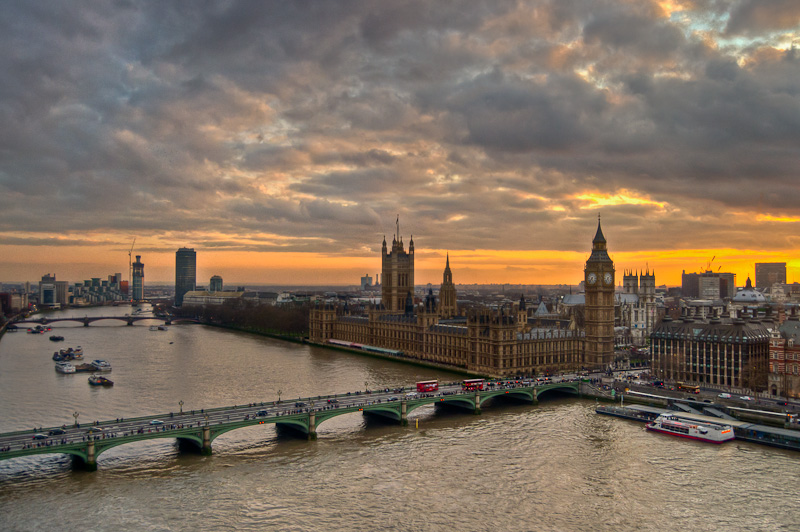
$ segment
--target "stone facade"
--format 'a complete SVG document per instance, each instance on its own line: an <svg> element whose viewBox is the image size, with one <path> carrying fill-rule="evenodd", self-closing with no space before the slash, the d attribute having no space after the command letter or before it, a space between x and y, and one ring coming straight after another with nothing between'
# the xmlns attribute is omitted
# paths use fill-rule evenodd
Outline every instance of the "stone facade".
<svg viewBox="0 0 800 532"><path fill-rule="evenodd" d="M445 319L457 314L454 289L448 258L438 303L431 290L422 303L414 305L407 296L413 293L413 270L413 239L406 254L400 236L394 237L391 254L387 252L385 240L382 253L384 302L357 314L336 303L318 303L310 310L309 337L311 342L390 350L395 355L453 366L488 375L511 376L570 371L590 367L606 367L613 362L614 322L614 266L606 251L606 243L599 225L591 256L586 264L586 274L593 273L596 277L592 288L587 290L587 318L591 300L591 320L587 319L586 331L577 330L573 323L567 328L534 326L529 324L524 299L518 304L497 309L481 309L472 311L463 319ZM594 350L590 358L586 352L590 344Z"/></svg>
<svg viewBox="0 0 800 532"><path fill-rule="evenodd" d="M800 322L797 317L791 317L778 327L772 330L769 352L769 366L768 389L771 394L775 396L791 397L796 398L800 397Z"/></svg>
<svg viewBox="0 0 800 532"><path fill-rule="evenodd" d="M707 384L759 390L766 388L770 338L768 326L756 319L719 319L702 320L686 317L675 321L666 316L651 334L651 371L657 378L699 384Z"/></svg>
<svg viewBox="0 0 800 532"><path fill-rule="evenodd" d="M614 338L615 275L614 264L607 252L607 243L598 220L597 232L593 241L592 253L585 266L585 303L586 365L591 368L600 369L608 368L614 361Z"/></svg>

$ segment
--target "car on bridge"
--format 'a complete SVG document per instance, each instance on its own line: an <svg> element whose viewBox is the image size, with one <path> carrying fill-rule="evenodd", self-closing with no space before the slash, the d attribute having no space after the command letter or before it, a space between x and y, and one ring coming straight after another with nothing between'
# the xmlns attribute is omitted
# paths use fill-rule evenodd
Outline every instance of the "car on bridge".
<svg viewBox="0 0 800 532"><path fill-rule="evenodd" d="M66 434L66 430L58 428L55 429L51 430L50 430L48 434L51 436L56 435L61 435Z"/></svg>
<svg viewBox="0 0 800 532"><path fill-rule="evenodd" d="M40 433L36 433L38 434L34 434L32 439L36 440L40 440L47 439L48 437L47 435Z"/></svg>
<svg viewBox="0 0 800 532"><path fill-rule="evenodd" d="M151 425L163 425L164 423L164 421L156 419L149 421L150 426Z"/></svg>
<svg viewBox="0 0 800 532"><path fill-rule="evenodd" d="M86 433L90 434L98 432L102 432L104 429L103 427L97 426L91 426L93 427L89 427L86 431Z"/></svg>
<svg viewBox="0 0 800 532"><path fill-rule="evenodd" d="M260 410L256 412L256 416L260 417L264 417L268 415L268 412L265 410Z"/></svg>
<svg viewBox="0 0 800 532"><path fill-rule="evenodd" d="M296 402L295 405L297 407L302 407L306 406L306 403L304 402Z"/></svg>
<svg viewBox="0 0 800 532"><path fill-rule="evenodd" d="M334 399L336 398L332 399L329 399L328 398L327 403L332 404L338 403L338 399Z"/></svg>

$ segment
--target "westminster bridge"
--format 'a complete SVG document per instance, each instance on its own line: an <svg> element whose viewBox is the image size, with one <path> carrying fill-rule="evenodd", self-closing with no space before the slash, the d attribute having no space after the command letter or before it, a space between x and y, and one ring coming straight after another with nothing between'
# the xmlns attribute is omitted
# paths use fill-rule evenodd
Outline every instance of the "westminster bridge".
<svg viewBox="0 0 800 532"><path fill-rule="evenodd" d="M453 407L480 415L483 402L488 400L508 398L533 404L545 393L556 391L580 396L582 383L577 381L541 383L530 380L488 381L484 390L464 391L460 382L442 385L437 392L424 393L408 392L401 389L341 394L285 401L277 401L199 410L184 411L133 418L119 418L115 420L80 424L76 413L75 422L61 427L46 427L0 434L0 460L43 454L71 454L75 468L91 471L97 470L97 457L108 449L129 443L160 438L171 438L177 441L179 450L211 454L214 438L237 429L263 424L275 424L279 430L293 433L310 440L316 439L318 426L323 422L339 415L361 412L365 415L381 416L407 426L409 413L420 407L432 404L441 407Z"/></svg>
<svg viewBox="0 0 800 532"><path fill-rule="evenodd" d="M201 323L197 318L189 318L165 316L156 316L152 315L146 316L140 316L126 315L124 316L94 316L54 318L52 319L44 317L40 318L31 318L10 322L11 325L25 324L48 325L60 322L73 322L80 323L87 327L92 323L103 320L114 320L123 322L130 327L136 322L144 320L154 321L163 321L165 325L171 325L174 323Z"/></svg>

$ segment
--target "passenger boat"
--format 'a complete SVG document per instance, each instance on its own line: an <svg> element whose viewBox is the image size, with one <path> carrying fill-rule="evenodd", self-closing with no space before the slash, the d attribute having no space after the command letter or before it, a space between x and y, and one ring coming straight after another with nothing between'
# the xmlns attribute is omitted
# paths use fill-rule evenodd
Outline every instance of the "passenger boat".
<svg viewBox="0 0 800 532"><path fill-rule="evenodd" d="M63 336L57 335L51 335L49 338L50 341L58 342L59 341L64 341L65 338Z"/></svg>
<svg viewBox="0 0 800 532"><path fill-rule="evenodd" d="M700 422L681 418L673 414L661 414L652 422L646 425L647 430L653 431L706 442L715 443L721 443L735 439L733 428L729 425L707 422Z"/></svg>
<svg viewBox="0 0 800 532"><path fill-rule="evenodd" d="M159 330L158 326L154 325L153 325L149 327L150 332L151 331L157 331Z"/></svg>
<svg viewBox="0 0 800 532"><path fill-rule="evenodd" d="M111 364L105 360L100 359L96 359L89 364L94 367L96 371L105 372L110 372L112 369Z"/></svg>
<svg viewBox="0 0 800 532"><path fill-rule="evenodd" d="M114 382L102 376L92 374L88 379L89 384L95 386L113 386Z"/></svg>
<svg viewBox="0 0 800 532"><path fill-rule="evenodd" d="M68 362L57 362L55 365L55 370L60 373L67 374L71 374L76 372L75 366Z"/></svg>

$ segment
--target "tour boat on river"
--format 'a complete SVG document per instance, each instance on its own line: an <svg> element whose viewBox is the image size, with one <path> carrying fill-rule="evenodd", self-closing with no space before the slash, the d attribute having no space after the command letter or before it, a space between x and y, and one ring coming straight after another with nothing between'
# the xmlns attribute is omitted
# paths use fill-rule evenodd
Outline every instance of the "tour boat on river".
<svg viewBox="0 0 800 532"><path fill-rule="evenodd" d="M112 369L111 364L105 360L100 359L96 359L89 364L94 367L96 371L105 372L110 372Z"/></svg>
<svg viewBox="0 0 800 532"><path fill-rule="evenodd" d="M731 440L735 438L734 431L730 425L707 422L700 422L678 417L673 414L661 414L652 422L646 425L647 430L658 432L701 441L719 444Z"/></svg>
<svg viewBox="0 0 800 532"><path fill-rule="evenodd" d="M67 374L71 374L76 372L75 366L68 362L57 362L55 365L55 370L60 373Z"/></svg>

